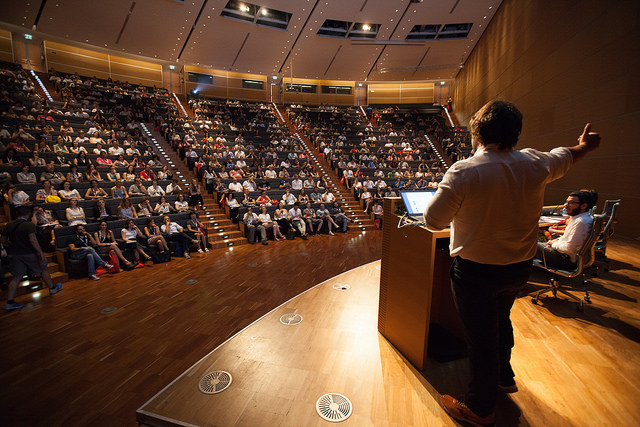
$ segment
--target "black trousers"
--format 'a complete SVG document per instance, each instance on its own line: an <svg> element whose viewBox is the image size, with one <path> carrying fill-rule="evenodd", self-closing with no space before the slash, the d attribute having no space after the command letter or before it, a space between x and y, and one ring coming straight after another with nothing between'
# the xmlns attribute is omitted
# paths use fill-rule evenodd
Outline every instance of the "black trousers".
<svg viewBox="0 0 640 427"><path fill-rule="evenodd" d="M484 417L493 414L499 382L509 383L514 379L514 373L510 365L511 350L514 345L513 331L510 316L510 311L517 295L526 283L533 267L531 260L508 265L498 265L480 264L457 257L454 261L450 272L454 299L464 326L469 355L470 373L469 390L464 403L479 416Z"/></svg>
<svg viewBox="0 0 640 427"><path fill-rule="evenodd" d="M543 242L538 242L537 246L537 250L535 258L539 259L544 261L546 265L557 268L567 270L572 270L577 267L576 263L572 262L569 255L559 252L554 249L549 247Z"/></svg>

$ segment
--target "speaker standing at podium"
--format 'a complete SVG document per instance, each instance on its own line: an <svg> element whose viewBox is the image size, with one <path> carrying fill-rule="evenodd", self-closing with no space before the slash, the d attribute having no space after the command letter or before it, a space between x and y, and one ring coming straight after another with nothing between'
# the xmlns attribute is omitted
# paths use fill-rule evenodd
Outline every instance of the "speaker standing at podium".
<svg viewBox="0 0 640 427"><path fill-rule="evenodd" d="M455 302L464 326L469 353L470 373L469 389L464 403L446 395L441 396L441 404L453 418L481 425L493 425L496 396L499 388L507 392L517 391L510 363L511 349L514 343L510 312L516 296L528 279L536 249L539 216L542 210L544 192L546 184L563 176L574 163L599 146L600 138L598 134L589 132L590 124L586 126L576 146L556 148L547 153L531 149L514 150L522 128L522 115L512 102L491 101L480 109L470 120L472 143L475 153L471 158L457 162L446 173L425 213L425 222L428 227L442 230L451 224L450 255L455 258L450 275Z"/></svg>

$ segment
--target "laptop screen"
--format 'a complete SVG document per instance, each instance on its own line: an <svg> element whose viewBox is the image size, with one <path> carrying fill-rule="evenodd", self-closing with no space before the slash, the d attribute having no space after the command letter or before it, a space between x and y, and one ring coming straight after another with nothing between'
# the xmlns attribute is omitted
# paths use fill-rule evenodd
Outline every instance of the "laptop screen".
<svg viewBox="0 0 640 427"><path fill-rule="evenodd" d="M425 211L427 206L434 195L436 191L400 191L400 194L405 205L407 212L409 216L423 215Z"/></svg>

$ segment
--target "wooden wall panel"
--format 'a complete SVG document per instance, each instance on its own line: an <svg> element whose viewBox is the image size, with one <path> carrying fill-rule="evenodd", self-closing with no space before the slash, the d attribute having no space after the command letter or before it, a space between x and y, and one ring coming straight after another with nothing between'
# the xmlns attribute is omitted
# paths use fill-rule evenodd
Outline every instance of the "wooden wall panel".
<svg viewBox="0 0 640 427"><path fill-rule="evenodd" d="M13 62L14 58L13 59L12 37L10 31L0 29L0 60L8 62Z"/></svg>
<svg viewBox="0 0 640 427"><path fill-rule="evenodd" d="M91 77L95 76L99 78L109 78L109 62L107 54L99 52L53 42L45 41L45 52L48 68L67 73L73 73L78 72L78 74Z"/></svg>
<svg viewBox="0 0 640 427"><path fill-rule="evenodd" d="M462 124L466 125L470 116L487 101L497 98L515 102L524 115L524 126L519 146L546 150L556 146L574 145L586 122L591 122L594 130L603 135L601 148L573 167L567 176L547 186L546 203L563 201L569 191L579 188L595 188L600 194L600 207L606 198L622 198L617 234L640 238L640 223L636 219L640 206L640 146L637 142L637 123L640 118L640 85L637 78L640 73L640 58L634 53L640 51L640 31L637 21L640 11L640 3L628 0L539 2L534 0L505 0L451 87L455 113Z"/></svg>
<svg viewBox="0 0 640 427"><path fill-rule="evenodd" d="M110 70L112 75L112 79L151 86L162 86L162 66L158 64L114 56L109 56L110 66Z"/></svg>
<svg viewBox="0 0 640 427"><path fill-rule="evenodd" d="M369 104L395 104L418 103L430 103L434 102L434 84L426 82L410 82L408 83L370 83L368 86L368 100Z"/></svg>

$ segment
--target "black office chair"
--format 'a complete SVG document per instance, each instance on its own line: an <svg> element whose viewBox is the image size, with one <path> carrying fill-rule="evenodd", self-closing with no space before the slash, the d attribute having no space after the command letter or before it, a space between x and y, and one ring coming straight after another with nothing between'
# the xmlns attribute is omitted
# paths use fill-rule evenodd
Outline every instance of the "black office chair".
<svg viewBox="0 0 640 427"><path fill-rule="evenodd" d="M549 286L537 291L532 297L532 301L535 305L539 300L539 297L544 294L550 292L556 297L558 292L571 298L578 301L578 311L583 311L585 302L591 303L591 299L587 287L588 281L586 277L585 269L593 264L595 259L595 246L601 235L604 225L605 219L605 215L595 215L592 228L577 256L576 268L572 270L565 270L546 265L544 260L534 259L534 266L542 268L554 274L549 280ZM584 290L571 287L566 287L561 284L557 277L573 278L578 276L582 274L585 294L584 300L568 292L571 290Z"/></svg>
<svg viewBox="0 0 640 427"><path fill-rule="evenodd" d="M616 200L607 200L603 209L602 214L605 218L605 224L602 232L595 246L596 264L603 264L605 272L608 272L610 267L610 262L606 255L606 248L608 239L614 234L614 226L616 222L616 216L617 210L622 200L618 199Z"/></svg>

